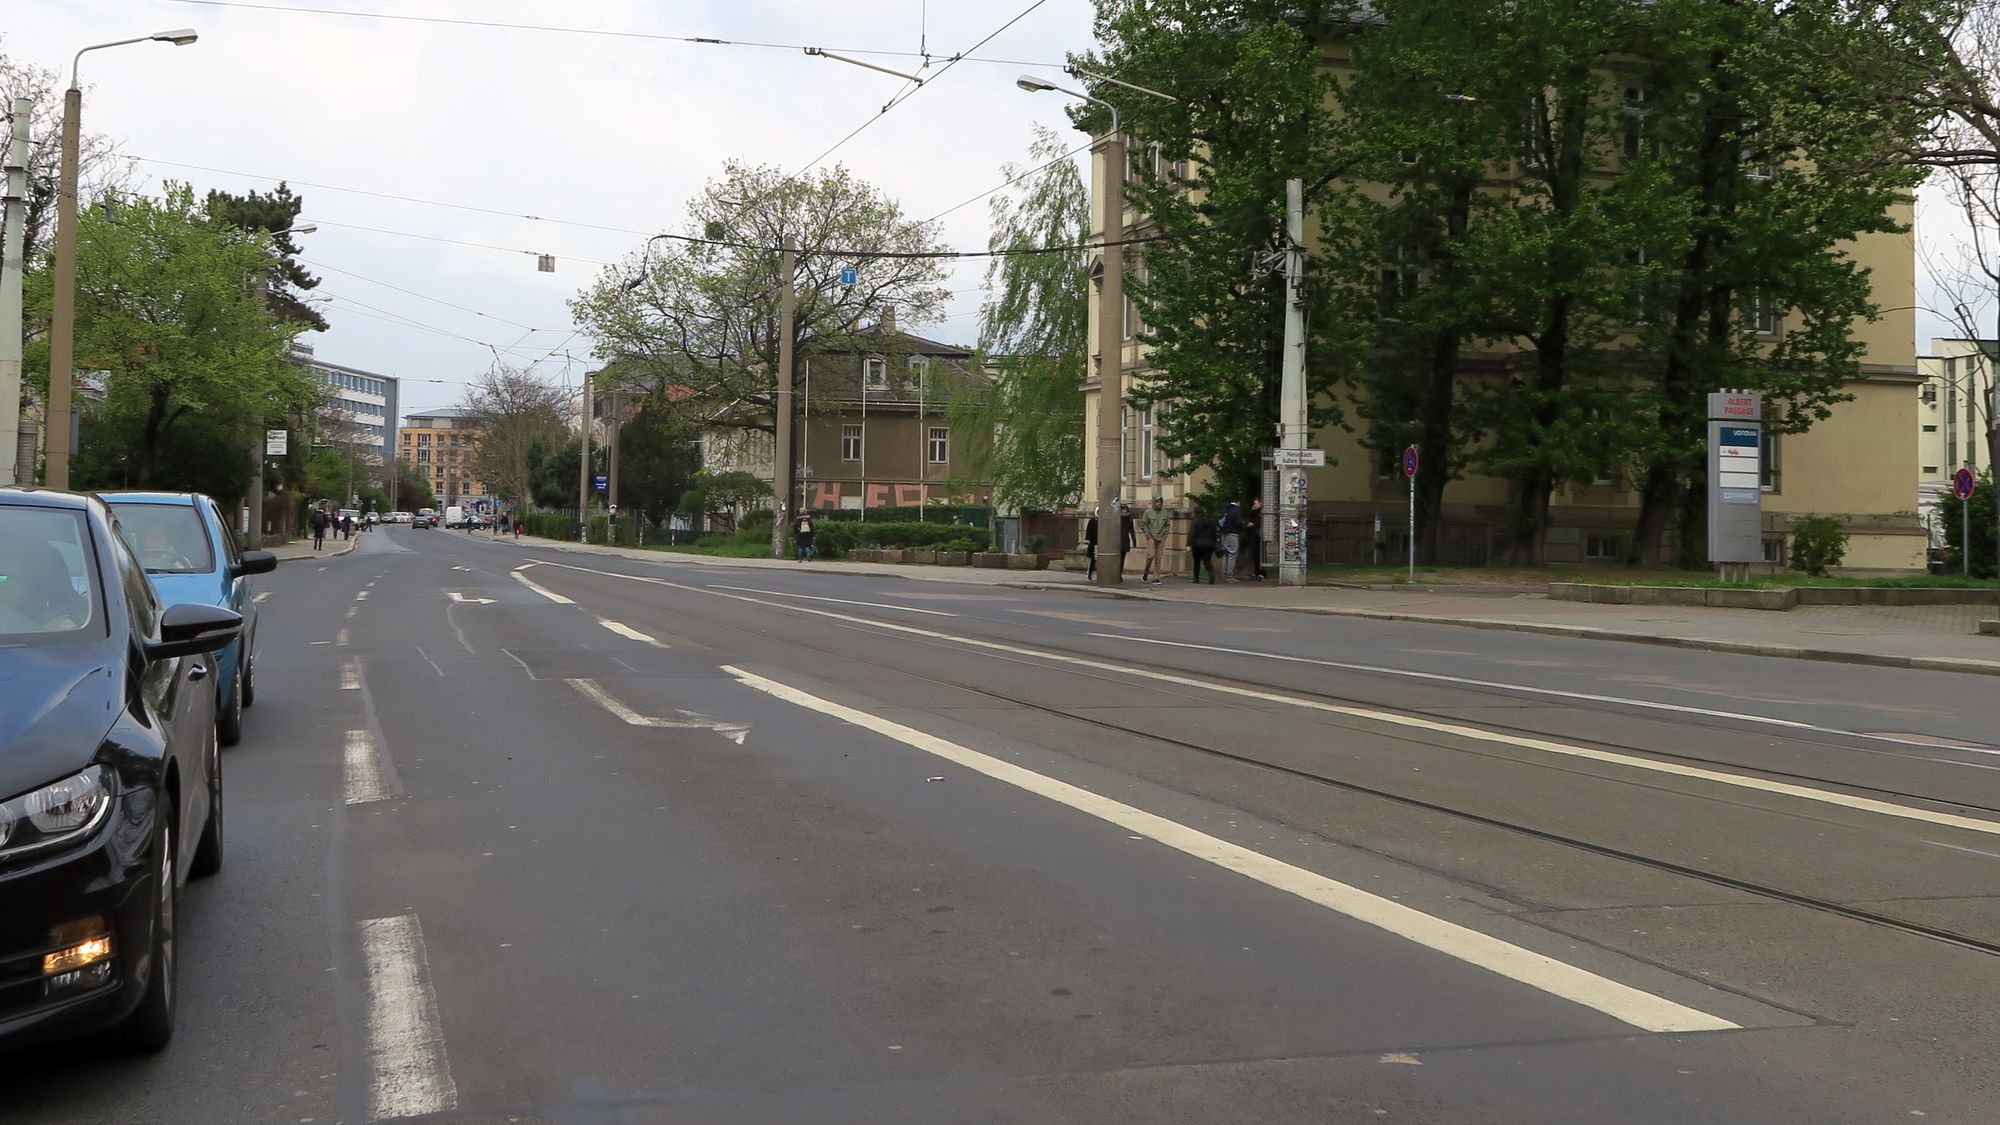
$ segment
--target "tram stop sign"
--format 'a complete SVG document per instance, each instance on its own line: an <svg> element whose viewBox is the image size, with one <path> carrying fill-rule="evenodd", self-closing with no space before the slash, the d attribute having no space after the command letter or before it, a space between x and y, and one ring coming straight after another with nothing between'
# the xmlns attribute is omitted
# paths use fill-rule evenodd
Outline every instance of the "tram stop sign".
<svg viewBox="0 0 2000 1125"><path fill-rule="evenodd" d="M1976 490L1976 482L1973 472L1968 468L1961 468L1955 473L1953 482L1954 493L1961 501L1968 500L1973 496Z"/></svg>

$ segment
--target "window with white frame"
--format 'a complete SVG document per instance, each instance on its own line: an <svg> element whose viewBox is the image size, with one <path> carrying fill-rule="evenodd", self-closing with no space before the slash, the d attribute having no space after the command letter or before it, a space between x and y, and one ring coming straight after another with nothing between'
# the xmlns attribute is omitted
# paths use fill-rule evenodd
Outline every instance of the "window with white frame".
<svg viewBox="0 0 2000 1125"><path fill-rule="evenodd" d="M931 464L942 465L949 462L949 427L929 427L928 432L928 459Z"/></svg>
<svg viewBox="0 0 2000 1125"><path fill-rule="evenodd" d="M886 390L889 385L887 360L879 357L870 357L864 360L864 388L870 390Z"/></svg>
<svg viewBox="0 0 2000 1125"><path fill-rule="evenodd" d="M863 458L863 427L858 424L841 426L841 456L843 461L858 462Z"/></svg>
<svg viewBox="0 0 2000 1125"><path fill-rule="evenodd" d="M1767 423L1760 436L1759 447L1760 471L1760 488L1767 492L1780 492L1782 462L1781 447L1781 435L1773 430Z"/></svg>
<svg viewBox="0 0 2000 1125"><path fill-rule="evenodd" d="M1648 278L1644 267L1649 263L1646 251L1642 248L1626 251L1626 263L1629 272L1627 293L1626 325L1636 327L1648 324L1647 291Z"/></svg>
<svg viewBox="0 0 2000 1125"><path fill-rule="evenodd" d="M907 365L912 381L920 390L927 385L930 362L929 356L912 356L907 360Z"/></svg>
<svg viewBox="0 0 2000 1125"><path fill-rule="evenodd" d="M1414 295L1423 284L1420 249L1414 245L1400 245L1391 248L1381 269L1381 296L1385 306L1393 306Z"/></svg>
<svg viewBox="0 0 2000 1125"><path fill-rule="evenodd" d="M1777 335L1779 328L1779 317L1775 300L1768 294L1760 290L1750 290L1743 299L1743 324L1745 333L1761 336Z"/></svg>
<svg viewBox="0 0 2000 1125"><path fill-rule="evenodd" d="M1753 120L1744 122L1742 130L1743 143L1739 153L1744 176L1754 181L1768 181L1775 176L1775 166L1771 161L1768 149L1768 134L1759 122Z"/></svg>
<svg viewBox="0 0 2000 1125"><path fill-rule="evenodd" d="M1156 449L1155 445L1156 429L1155 406L1148 405L1140 414L1140 424L1139 475L1141 480L1153 480L1159 467L1156 462Z"/></svg>
<svg viewBox="0 0 2000 1125"><path fill-rule="evenodd" d="M1624 115L1622 145L1624 157L1629 160L1639 159L1648 149L1647 120L1649 114L1646 89L1638 86L1626 86L1623 91L1623 105Z"/></svg>

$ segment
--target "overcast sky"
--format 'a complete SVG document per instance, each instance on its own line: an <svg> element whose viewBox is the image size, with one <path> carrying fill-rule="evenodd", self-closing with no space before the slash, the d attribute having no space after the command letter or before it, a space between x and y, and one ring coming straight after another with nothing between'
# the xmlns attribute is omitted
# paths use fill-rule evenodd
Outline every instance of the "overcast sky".
<svg viewBox="0 0 2000 1125"><path fill-rule="evenodd" d="M640 232L678 228L686 200L731 157L797 170L877 112L905 84L899 79L789 49L699 44L642 36L701 37L847 50L931 52L929 74L1021 14L976 56L944 73L827 157L887 190L914 218L934 215L1000 183L1000 163L1023 159L1035 121L1071 135L1061 96L1018 92L1013 79L1034 63L1053 78L1066 52L1090 47L1091 0L568 0L244 0L10 0L0 32L0 50L17 59L65 69L78 46L178 27L196 27L201 41L184 49L146 42L85 57L85 129L110 136L132 158L135 186L154 189L164 177L240 191L290 180L319 231L301 240L308 265L322 277L330 330L306 336L323 359L402 377L404 414L457 403L462 385L502 355L572 383L592 360L564 304L601 266L640 245L642 236L515 217L532 215ZM954 343L974 342L983 260L958 264L947 320L907 327ZM310 8L591 29L626 35L589 35L274 10ZM947 245L983 249L989 212L983 199L942 219ZM1937 193L1926 192L1924 238L1948 253L1959 227ZM1916 347L1952 330L1937 316L1919 312ZM498 215L380 198L334 187L503 211ZM1945 306L1920 265L1918 305ZM921 57L864 56L900 71L923 67ZM556 255L556 273L536 272L534 253ZM487 244L494 250L408 236Z"/></svg>
<svg viewBox="0 0 2000 1125"><path fill-rule="evenodd" d="M272 8L316 8L821 47L932 53L931 74L1032 5L1034 0L567 0L253 0L225 5L156 0L10 0L0 21L0 52L66 72L77 47L184 26L200 31L196 45L137 44L84 56L84 129L111 137L135 163L134 187L154 188L167 177L240 192L290 180L319 231L301 239L302 255L321 278L330 330L305 336L321 358L403 378L404 414L456 403L463 383L492 364L491 343L550 379L576 379L590 359L564 304L601 266L638 246L643 236L507 217L532 215L639 231L678 229L686 200L731 157L796 170L872 116L905 84L897 78L791 50L276 11ZM1026 95L1013 82L1030 61L1054 78L1066 52L1090 47L1090 0L1045 0L977 53L1003 62L960 62L828 156L896 197L912 217L929 217L1001 182L1000 163L1024 159L1034 121L1070 132L1059 95ZM903 326L961 344L975 340L978 292L962 292L941 324ZM987 239L984 199L941 219L947 245L980 250ZM497 216L328 189L354 189L491 209ZM951 288L970 291L983 283L983 261L960 264ZM865 56L894 70L917 71L922 57ZM537 273L532 252L556 255L556 273ZM410 237L410 233L506 248L486 249Z"/></svg>

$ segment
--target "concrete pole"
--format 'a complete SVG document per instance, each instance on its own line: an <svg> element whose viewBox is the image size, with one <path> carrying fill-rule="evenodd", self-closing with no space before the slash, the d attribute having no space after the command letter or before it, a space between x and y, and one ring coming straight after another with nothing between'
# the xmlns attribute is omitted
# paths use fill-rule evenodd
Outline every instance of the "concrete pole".
<svg viewBox="0 0 2000 1125"><path fill-rule="evenodd" d="M1303 451L1308 445L1308 417L1305 373L1304 305L1301 290L1303 263L1303 219L1302 180L1286 180L1285 314L1281 374L1280 420L1282 449ZM1306 470L1295 463L1281 468L1279 480L1279 575L1281 586L1304 586L1307 575L1305 543L1306 499Z"/></svg>
<svg viewBox="0 0 2000 1125"><path fill-rule="evenodd" d="M5 157L4 222L0 222L0 486L32 483L32 479L16 481L23 382L23 285L25 254L26 173L29 156L34 98L16 97L11 102L11 140Z"/></svg>
<svg viewBox="0 0 2000 1125"><path fill-rule="evenodd" d="M1113 588L1122 584L1122 524L1115 505L1120 496L1122 431L1123 283L1126 146L1113 108L1113 128L1104 140L1106 190L1099 193L1104 211L1099 225L1103 242L1099 316L1098 482L1097 499L1099 531L1096 584Z"/></svg>
<svg viewBox="0 0 2000 1125"><path fill-rule="evenodd" d="M587 542L588 497L591 484L590 464L591 426L593 408L592 375L586 371L582 378L582 387L580 441L581 450L579 488L579 542Z"/></svg>
<svg viewBox="0 0 2000 1125"><path fill-rule="evenodd" d="M45 422L47 459L46 482L51 489L69 488L71 385L74 366L74 315L77 238L77 208L81 91L74 83L65 93L54 261L49 390Z"/></svg>
<svg viewBox="0 0 2000 1125"><path fill-rule="evenodd" d="M781 295L778 362L776 376L773 494L772 558L785 558L792 486L792 396L794 376L794 344L796 309L795 269L796 249L792 235L786 234L781 248Z"/></svg>

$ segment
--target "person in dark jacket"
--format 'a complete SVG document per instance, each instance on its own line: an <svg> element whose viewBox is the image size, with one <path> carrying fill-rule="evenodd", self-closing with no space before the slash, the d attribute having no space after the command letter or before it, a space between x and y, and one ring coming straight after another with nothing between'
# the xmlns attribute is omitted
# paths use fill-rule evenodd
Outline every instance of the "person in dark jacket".
<svg viewBox="0 0 2000 1125"><path fill-rule="evenodd" d="M1207 568L1210 585L1215 583L1214 557L1218 538L1216 524L1203 510L1196 508L1191 519L1188 541L1193 560L1193 581L1199 585L1203 568Z"/></svg>
<svg viewBox="0 0 2000 1125"><path fill-rule="evenodd" d="M309 516L314 539L314 551L322 550L330 519L328 513L322 508L314 508Z"/></svg>
<svg viewBox="0 0 2000 1125"><path fill-rule="evenodd" d="M1093 514L1088 519L1084 533L1084 539L1089 562L1086 574L1086 581L1094 579L1097 561L1097 553L1099 538L1099 520L1097 515Z"/></svg>
<svg viewBox="0 0 2000 1125"><path fill-rule="evenodd" d="M1261 524L1265 514L1263 510L1261 497L1253 497L1244 524L1244 528L1248 558L1255 580L1262 581L1267 577L1263 557Z"/></svg>
<svg viewBox="0 0 2000 1125"><path fill-rule="evenodd" d="M1244 519L1240 505L1237 501L1230 500L1218 522L1219 548L1223 561L1223 578L1226 583L1236 583L1235 570L1240 550Z"/></svg>

